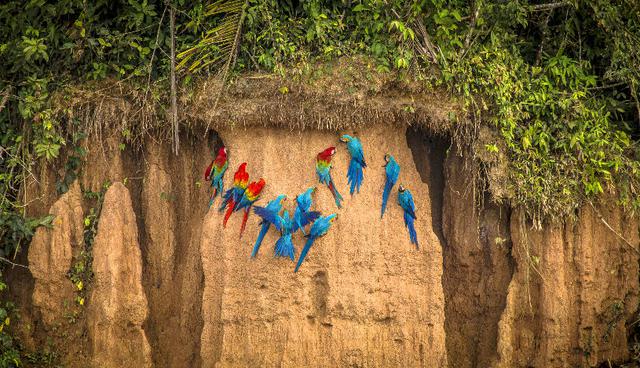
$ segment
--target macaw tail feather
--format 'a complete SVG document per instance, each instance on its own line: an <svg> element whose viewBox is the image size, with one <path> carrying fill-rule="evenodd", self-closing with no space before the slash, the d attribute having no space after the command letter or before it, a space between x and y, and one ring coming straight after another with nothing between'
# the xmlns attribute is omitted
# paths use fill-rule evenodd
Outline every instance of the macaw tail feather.
<svg viewBox="0 0 640 368"><path fill-rule="evenodd" d="M269 223L265 221L262 225L261 228L260 232L257 239L252 251L251 256L253 259L256 256L260 246L263 240L269 229L270 225Z"/></svg>
<svg viewBox="0 0 640 368"><path fill-rule="evenodd" d="M304 260L315 239L315 237L314 237L309 236L307 240L304 247L301 252L297 263L294 272L297 272Z"/></svg>
<svg viewBox="0 0 640 368"><path fill-rule="evenodd" d="M303 226L302 227L299 219L295 222L297 222L297 225L305 237L307 235L305 230Z"/></svg>
<svg viewBox="0 0 640 368"><path fill-rule="evenodd" d="M353 158L350 162L347 174L348 180L349 185L350 183L350 193L352 196L355 190L359 193L363 178L363 167L359 162L354 159Z"/></svg>
<svg viewBox="0 0 640 368"><path fill-rule="evenodd" d="M212 195L210 196L209 207L210 208L213 204L217 195L217 190L214 186Z"/></svg>
<svg viewBox="0 0 640 368"><path fill-rule="evenodd" d="M341 208L341 202L343 199L343 198L337 190L332 180L330 180L328 186L335 200L336 204L338 208Z"/></svg>
<svg viewBox="0 0 640 368"><path fill-rule="evenodd" d="M251 206L249 206L245 208L245 210L241 226L239 237L242 238L243 233L246 227L246 225L250 211Z"/></svg>
<svg viewBox="0 0 640 368"><path fill-rule="evenodd" d="M418 244L417 235L414 224L414 218L412 217L407 213L405 213L404 216L405 223L408 229L410 237L411 243L416 245L417 249L418 248Z"/></svg>
<svg viewBox="0 0 640 368"><path fill-rule="evenodd" d="M393 186L393 183L388 180L386 180L382 198L381 217L382 220L385 211L390 193Z"/></svg>
<svg viewBox="0 0 640 368"><path fill-rule="evenodd" d="M226 228L226 226L227 222L234 210L235 206L235 202L232 198L228 203L226 212L223 221L223 227Z"/></svg>
<svg viewBox="0 0 640 368"><path fill-rule="evenodd" d="M292 242L290 234L289 236L281 236L278 240L275 245L275 256L280 257L289 257L293 262L295 259L295 250Z"/></svg>

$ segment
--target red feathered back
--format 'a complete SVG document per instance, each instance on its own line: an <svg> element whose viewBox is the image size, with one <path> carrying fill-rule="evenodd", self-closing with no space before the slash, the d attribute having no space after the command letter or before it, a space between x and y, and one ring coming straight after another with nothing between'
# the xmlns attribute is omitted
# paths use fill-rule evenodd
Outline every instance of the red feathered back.
<svg viewBox="0 0 640 368"><path fill-rule="evenodd" d="M222 168L226 162L227 160L227 152L225 147L222 147L219 151L217 156L215 160L214 161L215 166L219 168Z"/></svg>

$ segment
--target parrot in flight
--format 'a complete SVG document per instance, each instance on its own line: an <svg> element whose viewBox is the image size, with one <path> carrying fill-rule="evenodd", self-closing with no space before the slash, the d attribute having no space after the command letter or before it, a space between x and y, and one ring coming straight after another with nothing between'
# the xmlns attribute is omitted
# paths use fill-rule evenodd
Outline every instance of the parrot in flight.
<svg viewBox="0 0 640 368"><path fill-rule="evenodd" d="M302 224L303 219L306 213L308 213L310 208L312 204L312 194L316 191L316 187L309 187L305 192L300 195L296 197L297 206L294 213L294 221L300 229L305 236L306 233Z"/></svg>
<svg viewBox="0 0 640 368"><path fill-rule="evenodd" d="M394 158L394 157L388 154L385 154L384 158L386 162L384 166L386 175L384 189L382 198L381 217L382 218L384 214L389 196L393 187L396 183L400 172L400 167Z"/></svg>
<svg viewBox="0 0 640 368"><path fill-rule="evenodd" d="M264 220L272 224L281 232L281 236L277 241L275 245L275 256L280 257L289 257L293 262L295 258L294 249L291 237L299 228L298 226L289 215L288 211L286 209L282 216L273 212L257 206L253 211ZM305 226L312 222L320 216L320 213L315 211L309 211L303 217L302 222L302 226Z"/></svg>
<svg viewBox="0 0 640 368"><path fill-rule="evenodd" d="M410 237L411 243L416 245L416 248L418 248L418 242L414 222L417 218L415 212L416 209L413 198L409 190L400 185L398 192L398 203L402 208L404 212L404 220L405 224L408 229Z"/></svg>
<svg viewBox="0 0 640 368"><path fill-rule="evenodd" d="M228 167L228 162L227 151L224 146L220 148L216 157L207 168L205 172L205 180L211 180L211 187L213 188L213 192L210 198L209 207L211 207L215 199L218 195L222 196L223 190L223 181L224 175Z"/></svg>
<svg viewBox="0 0 640 368"><path fill-rule="evenodd" d="M347 174L348 182L350 185L350 194L353 195L355 189L359 193L362 183L364 175L363 174L363 168L367 167L364 157L362 146L360 142L357 138L348 135L344 135L339 139L347 144L347 148L351 156L351 160L349 166Z"/></svg>
<svg viewBox="0 0 640 368"><path fill-rule="evenodd" d="M240 233L241 238L245 229L251 207L259 198L260 194L263 189L265 185L265 180L260 177L259 181L250 183L247 187L242 196L240 200L237 202L233 211L239 211L244 209L244 214L241 226Z"/></svg>
<svg viewBox="0 0 640 368"><path fill-rule="evenodd" d="M236 206L237 202L239 202L243 195L246 188L247 188L249 179L249 175L246 171L247 162L240 164L238 169L234 175L234 181L233 186L224 193L223 200L222 204L219 210L221 212L228 208L223 221L223 227L225 227L229 217L230 217Z"/></svg>
<svg viewBox="0 0 640 368"><path fill-rule="evenodd" d="M331 164L331 160L332 156L336 153L335 147L329 147L317 155L316 164L316 170L320 183L327 185L333 196L335 200L337 207L341 209L341 202L343 198L337 190L332 179L330 174Z"/></svg>
<svg viewBox="0 0 640 368"><path fill-rule="evenodd" d="M251 257L253 258L256 256L260 246L267 232L271 225L270 222L263 219L260 223L261 227L260 231L252 252ZM265 211L269 211L273 214L274 218L279 214L282 208L282 201L286 200L286 195L279 195L277 198L269 202L264 208ZM258 207L257 206L254 209L254 213Z"/></svg>
<svg viewBox="0 0 640 368"><path fill-rule="evenodd" d="M304 247L301 252L296 266L294 272L297 272L303 262L306 255L313 244L315 240L323 236L327 233L333 222L336 218L338 214L332 214L325 217L320 217L313 223L307 236L307 240Z"/></svg>

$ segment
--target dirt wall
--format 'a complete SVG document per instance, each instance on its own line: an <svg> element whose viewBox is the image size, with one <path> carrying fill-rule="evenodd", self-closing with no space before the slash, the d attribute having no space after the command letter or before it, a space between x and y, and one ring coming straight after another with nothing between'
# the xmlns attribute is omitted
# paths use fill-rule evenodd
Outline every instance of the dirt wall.
<svg viewBox="0 0 640 368"><path fill-rule="evenodd" d="M7 275L24 321L20 334L27 347L37 350L51 335L59 348L73 340L74 349L61 349L61 359L68 367L111 364L127 353L118 340L137 340L137 365L160 367L312 366L323 367L556 367L594 366L605 361L621 361L628 357L625 326L637 309L638 283L638 223L611 202L581 208L575 221L534 230L519 210L492 203L488 196L481 209L476 209L469 169L443 136L438 138L403 127L379 125L354 133L362 139L368 164L361 194L348 195L345 175L349 157L336 132L261 128L224 130L204 137L182 136L180 155L173 155L171 147L149 139L141 150L121 149L116 137L91 147L77 185L59 199L55 191L56 170L42 169L29 190L32 214L52 213L57 216L52 229L40 229L24 261L32 270L14 269ZM207 209L208 192L201 173L210 160L213 144L223 141L229 149L231 164L225 181L228 187L238 163L246 161L253 180L262 177L267 181L264 199L287 193L290 211L296 194L317 183L314 167L314 155L331 144L338 146L333 176L346 201L344 208L338 211L327 189L319 186L315 198L316 208L326 214L336 212L340 216L327 236L317 241L298 274L294 274L292 261L272 258L275 230L268 234L256 260L248 257L258 231L258 219L251 215L244 238L238 239L240 216L235 215L223 231L219 212ZM73 294L73 286L64 273L79 246L79 222L91 207L81 191L99 191L105 181L111 182L96 238L99 262L94 266L96 281L78 319L64 321L64 333L51 333ZM419 251L411 245L393 192L384 220L379 219L385 153L392 153L402 166L400 181L413 192L418 210ZM106 329L94 328L100 321L112 323L116 332L104 335ZM115 340L109 349L97 349L93 342ZM305 239L297 235L293 238L298 253ZM100 358L97 350L109 351Z"/></svg>

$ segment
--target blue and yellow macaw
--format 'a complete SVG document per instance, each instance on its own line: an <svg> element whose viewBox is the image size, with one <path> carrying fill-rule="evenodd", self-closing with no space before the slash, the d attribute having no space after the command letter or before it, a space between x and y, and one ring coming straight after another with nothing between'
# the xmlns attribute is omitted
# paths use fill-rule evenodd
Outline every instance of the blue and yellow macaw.
<svg viewBox="0 0 640 368"><path fill-rule="evenodd" d="M418 242L414 222L417 218L415 212L416 210L413 198L409 190L400 185L398 192L398 203L402 208L404 212L404 220L405 224L408 229L410 237L411 243L416 245L416 248L418 248Z"/></svg>
<svg viewBox="0 0 640 368"><path fill-rule="evenodd" d="M382 198L381 217L383 217L387 204L388 199L391 191L393 187L396 183L400 172L400 167L392 155L385 154L384 158L386 162L385 166L385 175L386 173L385 184Z"/></svg>
<svg viewBox="0 0 640 368"><path fill-rule="evenodd" d="M323 236L327 233L333 222L337 218L337 214L332 214L325 217L320 217L313 223L307 236L307 240L303 249L300 255L296 266L294 272L297 272L304 260L309 250L313 244L315 240Z"/></svg>
<svg viewBox="0 0 640 368"><path fill-rule="evenodd" d="M281 232L281 236L277 241L275 245L275 257L289 257L293 262L295 258L295 252L291 237L300 228L294 222L286 209L282 216L275 214L271 211L268 211L261 207L256 207L254 212L264 220L272 224ZM302 227L312 222L320 216L320 212L312 211L311 212L307 212L302 221Z"/></svg>
<svg viewBox="0 0 640 368"><path fill-rule="evenodd" d="M362 146L360 142L357 138L348 135L344 135L339 139L347 144L347 148L351 156L351 160L349 166L347 174L348 182L350 185L350 194L353 195L355 189L359 193L362 183L364 175L363 174L363 168L367 167L364 157Z"/></svg>
<svg viewBox="0 0 640 368"><path fill-rule="evenodd" d="M278 216L282 208L282 201L286 200L286 195L279 195L277 198L271 201L264 207L255 206L254 212L259 208L265 211L269 211L274 217ZM260 246L263 240L271 225L270 222L263 219L260 223L261 227L258 237L252 251L251 256L252 258L256 256Z"/></svg>
<svg viewBox="0 0 640 368"><path fill-rule="evenodd" d="M305 236L306 234L303 226L301 225L303 220L310 208L312 204L312 194L316 191L316 187L310 187L303 193L297 196L296 199L297 206L294 213L294 221L300 229Z"/></svg>

